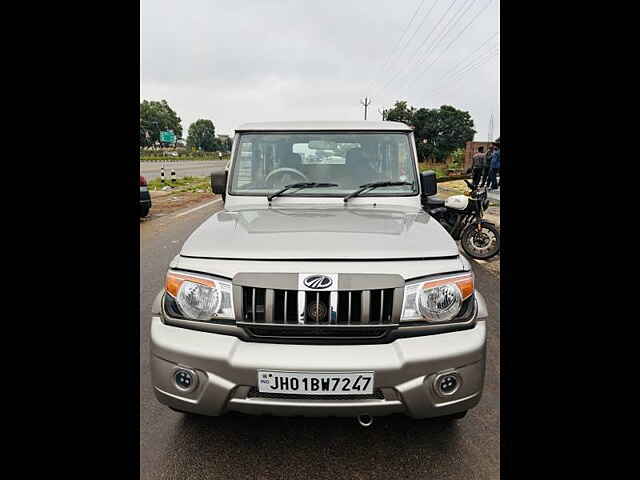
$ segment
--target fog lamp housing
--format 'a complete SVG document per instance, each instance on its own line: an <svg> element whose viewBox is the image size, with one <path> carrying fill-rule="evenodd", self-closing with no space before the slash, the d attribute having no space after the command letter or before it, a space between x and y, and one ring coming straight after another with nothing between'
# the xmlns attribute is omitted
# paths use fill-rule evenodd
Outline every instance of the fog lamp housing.
<svg viewBox="0 0 640 480"><path fill-rule="evenodd" d="M178 367L174 369L173 376L174 383L177 389L183 392L188 393L193 391L196 389L198 382L198 377L195 371L191 369L183 367Z"/></svg>
<svg viewBox="0 0 640 480"><path fill-rule="evenodd" d="M445 397L450 396L456 393L459 389L462 383L462 380L460 376L457 372L444 372L437 375L434 380L433 384L435 392L440 396Z"/></svg>

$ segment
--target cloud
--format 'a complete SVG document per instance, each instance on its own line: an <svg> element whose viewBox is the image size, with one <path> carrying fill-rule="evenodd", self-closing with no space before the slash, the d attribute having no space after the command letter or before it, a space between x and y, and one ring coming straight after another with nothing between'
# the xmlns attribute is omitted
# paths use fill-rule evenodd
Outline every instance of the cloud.
<svg viewBox="0 0 640 480"><path fill-rule="evenodd" d="M421 77L417 74L435 59L481 8L487 4L488 0L458 0L427 43L417 49L453 0L439 0L419 31L414 31L436 0L425 0L404 40L416 33L411 43L398 55L390 55L421 0L392 3L385 0L353 1L324 0L320 2L287 0L195 1L141 0L141 99L166 99L182 119L185 132L190 124L199 118L212 119L218 133L230 134L239 124L251 121L361 119L363 114L360 99L367 95L374 95L368 118L381 118L376 110L389 106L395 99L405 99L414 106L436 107L446 103L470 111L479 133L475 138L486 138L490 113L494 114L494 136L499 136L498 87L498 70L496 58L467 72L461 71L457 82L449 83L442 77L459 63L498 29L497 2L493 2ZM467 14L446 35L447 22L460 7L470 6ZM398 67L403 74L384 91L379 88L396 74ZM391 69L380 72L388 58L393 58ZM443 36L439 45L433 43L441 32ZM420 56L434 46L431 56ZM408 62L414 52L416 61Z"/></svg>

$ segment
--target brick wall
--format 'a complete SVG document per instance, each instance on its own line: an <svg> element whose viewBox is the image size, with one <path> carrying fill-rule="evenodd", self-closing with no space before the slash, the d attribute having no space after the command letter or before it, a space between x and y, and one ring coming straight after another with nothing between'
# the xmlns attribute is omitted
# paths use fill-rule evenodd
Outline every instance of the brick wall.
<svg viewBox="0 0 640 480"><path fill-rule="evenodd" d="M472 163L472 157L477 151L478 147L484 146L484 150L485 154L492 142L485 142L473 141L471 142L467 142L465 147L464 168L465 170L471 167Z"/></svg>

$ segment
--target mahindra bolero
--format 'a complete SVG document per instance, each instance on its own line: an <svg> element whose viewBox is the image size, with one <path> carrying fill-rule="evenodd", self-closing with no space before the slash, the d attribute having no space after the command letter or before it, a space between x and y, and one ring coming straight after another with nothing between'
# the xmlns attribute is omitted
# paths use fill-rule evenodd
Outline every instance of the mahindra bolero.
<svg viewBox="0 0 640 480"><path fill-rule="evenodd" d="M475 289L473 268L444 228L429 215L426 199L437 192L434 172L420 172L412 129L401 122L252 122L236 129L230 165L211 177L213 191L221 195L225 205L195 230L169 265L164 288L154 302L151 325L151 371L154 393L160 402L180 412L217 416L231 411L252 414L357 417L362 425L370 425L374 417L398 412L417 419L432 417L460 418L480 401L484 381L487 310L482 295Z"/></svg>

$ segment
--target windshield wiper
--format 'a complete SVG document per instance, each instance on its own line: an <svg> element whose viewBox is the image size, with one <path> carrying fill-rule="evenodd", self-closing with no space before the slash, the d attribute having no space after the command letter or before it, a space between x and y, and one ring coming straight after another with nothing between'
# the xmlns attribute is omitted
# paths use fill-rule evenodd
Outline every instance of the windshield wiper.
<svg viewBox="0 0 640 480"><path fill-rule="evenodd" d="M347 203L349 199L357 196L367 190L376 188L381 187L396 186L409 185L413 185L413 182L399 181L380 181L361 185L359 189L355 191L350 193L344 197L344 202Z"/></svg>
<svg viewBox="0 0 640 480"><path fill-rule="evenodd" d="M304 182L287 185L282 188L274 193L267 196L269 204L272 200L272 199L291 189L315 188L336 187L340 185L332 183L326 183Z"/></svg>

